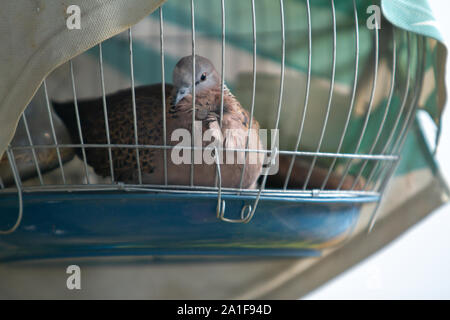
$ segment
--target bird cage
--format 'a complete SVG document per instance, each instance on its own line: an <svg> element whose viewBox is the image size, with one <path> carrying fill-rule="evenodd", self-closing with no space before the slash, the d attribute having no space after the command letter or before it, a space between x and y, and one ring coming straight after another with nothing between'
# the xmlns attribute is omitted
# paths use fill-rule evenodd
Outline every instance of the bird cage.
<svg viewBox="0 0 450 320"><path fill-rule="evenodd" d="M375 19L373 28L368 27L366 8L356 1L275 1L173 0L167 2L145 19L124 32L97 45L58 68L47 77L22 116L15 136L0 163L0 224L3 228L1 241L8 258L96 255L137 254L304 256L320 254L319 249L341 243L350 236L363 212L374 222L378 205L397 166L407 134L414 119L424 74L425 38L391 25L388 21ZM189 179L178 184L169 178L171 167L167 164L175 147L170 144L165 115L170 106L170 85L176 62L183 56L190 56L193 72L192 92L196 92L196 60L206 57L214 64L220 79L219 124L224 112L224 95L231 94L268 135L262 149L240 148L231 151L262 154L264 159L256 185L243 186L247 162L234 169L239 172L240 184L230 186L223 183L227 178L223 164L214 157L212 184L197 185L198 166L187 166ZM159 83L157 93L161 99L163 143L141 144L143 132L138 130L147 120L139 118L142 86ZM113 100L110 96L118 90L125 90L131 119L124 142L113 137L123 129L119 120L113 121L110 116ZM163 165L157 168L163 178L162 183L148 183L143 177L147 172L147 154L157 149L164 158ZM135 179L124 181L118 176L119 150L126 150L134 160L132 168ZM89 107L97 110L96 118L85 116L82 111L85 101L96 98L97 103ZM104 134L100 141L91 140L87 131L99 127ZM91 165L99 158L108 174L101 176ZM68 123L56 108L61 102L72 117ZM191 118L195 118L197 96L193 93ZM193 145L184 148L192 154L200 148Z"/></svg>

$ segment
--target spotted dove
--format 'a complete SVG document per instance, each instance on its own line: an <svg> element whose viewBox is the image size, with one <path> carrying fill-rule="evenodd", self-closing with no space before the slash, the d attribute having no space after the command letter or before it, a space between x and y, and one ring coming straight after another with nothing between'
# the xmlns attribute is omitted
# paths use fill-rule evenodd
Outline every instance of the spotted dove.
<svg viewBox="0 0 450 320"><path fill-rule="evenodd" d="M221 120L221 80L212 63L204 57L195 56L195 121L201 121L200 127L203 134L210 129L211 137L210 141L201 142L201 147L211 146L211 140L224 148L244 149L248 142L248 148L254 150L263 148L258 135L259 123L254 119L250 120L250 115L228 89L224 86L223 105L223 116ZM166 100L166 141L169 146L179 145L179 141L172 141L171 137L176 129L185 129L191 133L192 129L192 56L186 56L179 61L173 71L173 85L165 84ZM138 144L150 146L164 146L163 133L163 113L162 84L135 87L136 112ZM111 144L135 145L132 89L127 89L106 96L106 101ZM252 157L250 153L237 152L232 156L224 155L219 162L223 187L240 187L242 171L245 171L242 182L242 188L254 188L262 168L261 152ZM107 140L102 97L96 99L77 101L83 138L85 144L106 144ZM112 161L115 180L133 184L139 182L139 175L136 149L131 147L120 147L112 146ZM164 148L139 148L139 160L142 182L146 184L165 184L164 163ZM173 156L185 152L191 154L191 150L165 149L167 157L167 184L181 186L190 184L191 164L173 162ZM111 175L108 148L86 147L87 163L92 166L97 174L106 177ZM80 142L74 106L74 101L63 103L52 102L56 111L68 128L74 143ZM202 163L194 165L193 184L197 186L215 186L217 164L207 163L201 159ZM219 154L212 147L204 152L210 152L210 158L217 159Z"/></svg>

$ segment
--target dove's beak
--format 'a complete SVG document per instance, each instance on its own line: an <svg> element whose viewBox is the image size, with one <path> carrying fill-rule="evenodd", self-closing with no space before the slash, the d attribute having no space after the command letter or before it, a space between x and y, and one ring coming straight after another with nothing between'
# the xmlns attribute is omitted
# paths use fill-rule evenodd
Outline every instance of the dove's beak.
<svg viewBox="0 0 450 320"><path fill-rule="evenodd" d="M183 99L183 98L191 93L191 89L187 87L182 87L177 90L175 104L179 104L177 103Z"/></svg>

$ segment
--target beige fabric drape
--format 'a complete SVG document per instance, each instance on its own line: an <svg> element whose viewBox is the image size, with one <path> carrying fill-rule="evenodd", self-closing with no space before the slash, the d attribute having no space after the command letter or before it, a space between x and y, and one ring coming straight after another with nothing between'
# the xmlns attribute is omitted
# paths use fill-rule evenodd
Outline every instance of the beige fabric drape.
<svg viewBox="0 0 450 320"><path fill-rule="evenodd" d="M62 0L16 0L12 1L2 1L0 13L0 159L13 136L20 116L47 74L60 65L104 40L109 38L123 31L143 18L159 7L166 0L71 0L70 2ZM67 13L67 8L71 5L79 5L81 16L80 29L68 30L66 22L71 15Z"/></svg>

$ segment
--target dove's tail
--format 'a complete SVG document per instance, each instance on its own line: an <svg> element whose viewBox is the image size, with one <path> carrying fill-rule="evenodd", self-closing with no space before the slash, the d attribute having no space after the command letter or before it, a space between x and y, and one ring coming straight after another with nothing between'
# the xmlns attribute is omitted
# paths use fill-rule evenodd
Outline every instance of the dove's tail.
<svg viewBox="0 0 450 320"><path fill-rule="evenodd" d="M73 101L65 102L61 103L53 101L52 102L53 109L56 114L63 122L68 131L73 144L80 144L80 140L74 104ZM75 148L76 154L80 157L82 156L80 148Z"/></svg>
<svg viewBox="0 0 450 320"><path fill-rule="evenodd" d="M61 103L52 101L52 105L54 110L56 114L63 122L68 130L71 137L73 143L78 144L80 140L79 137L76 116L75 109L73 101L65 102Z"/></svg>

